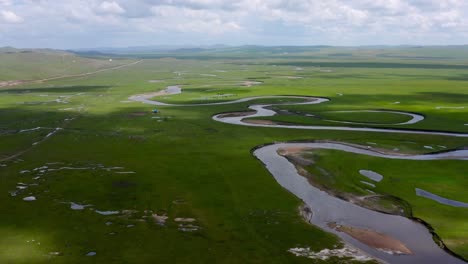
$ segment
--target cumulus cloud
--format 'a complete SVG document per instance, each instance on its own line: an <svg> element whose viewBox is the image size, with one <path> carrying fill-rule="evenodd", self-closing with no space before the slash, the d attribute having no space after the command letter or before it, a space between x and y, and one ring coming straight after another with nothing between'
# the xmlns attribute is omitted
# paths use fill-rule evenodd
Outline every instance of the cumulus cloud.
<svg viewBox="0 0 468 264"><path fill-rule="evenodd" d="M7 23L20 23L24 21L24 19L13 12L12 11L2 10L4 11L0 11L1 19Z"/></svg>
<svg viewBox="0 0 468 264"><path fill-rule="evenodd" d="M117 2L111 1L113 2L103 1L99 6L99 10L104 13L117 14L121 14L125 13L125 11Z"/></svg>
<svg viewBox="0 0 468 264"><path fill-rule="evenodd" d="M65 38L63 32L67 34L66 38L77 45L86 45L90 39L103 45L123 45L160 44L160 41L169 39L189 43L196 43L200 41L215 43L246 44L327 44L334 45L401 44L463 44L468 42L468 1L464 0L330 0L324 1L304 0L108 0L0 0L0 22L11 23L0 28L0 33L10 39L17 39L23 43L34 43L40 36L54 40L50 45L65 45ZM22 34L16 29L22 25Z"/></svg>

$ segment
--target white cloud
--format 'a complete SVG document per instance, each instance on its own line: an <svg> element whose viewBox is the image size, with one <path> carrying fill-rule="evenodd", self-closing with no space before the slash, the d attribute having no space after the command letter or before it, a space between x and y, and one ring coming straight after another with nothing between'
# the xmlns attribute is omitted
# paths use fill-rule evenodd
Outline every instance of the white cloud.
<svg viewBox="0 0 468 264"><path fill-rule="evenodd" d="M24 21L24 19L13 12L12 11L2 10L0 13L2 20L6 22L7 23L20 23Z"/></svg>
<svg viewBox="0 0 468 264"><path fill-rule="evenodd" d="M215 35L238 31L242 29L242 28L232 15L221 10L216 11L208 9L194 9L186 7L181 7L170 5L156 5L151 7L152 16L134 20L132 21L136 27L147 32L171 32L188 33L211 34Z"/></svg>
<svg viewBox="0 0 468 264"><path fill-rule="evenodd" d="M468 43L468 0L329 0L325 1L305 0L107 0L0 0L0 23L19 23L14 26L0 27L2 38L33 45L38 38L54 39L53 46L57 41L63 43L73 40L74 45L88 45L102 40L103 45L118 45L132 41L134 45L140 45L146 40L153 44L170 39L187 43L194 43L203 39L218 43L249 43L249 35L258 44L335 44L339 45L372 44L407 44L416 43L435 44L439 43L462 44ZM300 39L310 41L299 43ZM131 38L122 37L131 34Z"/></svg>
<svg viewBox="0 0 468 264"><path fill-rule="evenodd" d="M117 2L111 1L113 2L103 1L99 6L99 10L104 13L115 14L121 14L125 13L125 9L123 9Z"/></svg>
<svg viewBox="0 0 468 264"><path fill-rule="evenodd" d="M8 6L12 5L12 1L10 0L0 0L0 6Z"/></svg>

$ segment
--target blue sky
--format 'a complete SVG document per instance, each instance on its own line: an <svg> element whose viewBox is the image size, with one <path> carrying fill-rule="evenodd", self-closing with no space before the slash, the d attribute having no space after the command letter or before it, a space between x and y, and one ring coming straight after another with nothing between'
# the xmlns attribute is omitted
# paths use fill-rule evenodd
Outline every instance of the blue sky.
<svg viewBox="0 0 468 264"><path fill-rule="evenodd" d="M237 1L215 0L22 0L0 0L0 46L66 48L115 47L155 45L202 45L219 44L240 45L247 44L270 45L369 45L384 44L391 45L406 44L429 45L468 44L468 0L265 0L241 0Z"/></svg>

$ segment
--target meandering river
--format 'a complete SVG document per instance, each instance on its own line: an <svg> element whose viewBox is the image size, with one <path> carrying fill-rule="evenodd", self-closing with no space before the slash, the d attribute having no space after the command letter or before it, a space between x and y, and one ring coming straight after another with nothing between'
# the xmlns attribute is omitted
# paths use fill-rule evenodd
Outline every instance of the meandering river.
<svg viewBox="0 0 468 264"><path fill-rule="evenodd" d="M419 160L436 160L445 159L468 160L468 150L457 150L434 154L424 155L409 155L387 154L371 150L338 143L281 143L262 147L255 150L254 155L263 163L279 184L305 202L312 209L313 215L309 222L337 235L345 241L362 250L378 259L391 263L406 263L445 264L466 263L437 246L427 228L419 223L404 217L386 214L370 210L332 196L311 185L306 178L300 175L293 164L284 157L278 154L279 149L292 147L297 148L330 149L383 158L394 159ZM457 137L468 137L468 134L447 132L361 127L331 126L301 125L287 125L271 123L258 123L244 122L246 118L275 116L276 112L267 108L276 105L293 105L318 104L330 101L326 98L299 96L262 96L245 98L233 101L201 104L171 104L150 100L155 94L143 94L130 97L130 100L161 106L204 106L241 103L257 99L272 98L284 98L301 99L305 101L296 103L256 104L248 106L251 112L240 113L218 114L213 116L213 120L229 124L246 126L297 129L322 130L355 131L383 133L434 135ZM342 232L338 232L326 225L333 222L342 225L371 230L388 235L404 243L414 254L408 255L392 255L368 246ZM424 117L418 114L392 111L374 110L385 112L405 114L411 116L411 120L400 124L412 124L422 121ZM175 94L183 92L179 86L169 86L163 94Z"/></svg>
<svg viewBox="0 0 468 264"><path fill-rule="evenodd" d="M391 263L418 263L433 264L466 263L454 257L436 245L426 227L419 223L404 217L386 214L370 210L332 196L310 184L307 179L298 173L295 166L288 160L276 152L281 148L303 148L340 150L357 154L393 159L427 160L448 159L468 159L468 150L456 151L430 155L414 155L410 156L396 155L386 155L381 153L337 143L281 143L258 148L253 154L263 163L279 184L302 200L312 209L313 213L311 223L336 234L349 243L375 257ZM327 224L333 222L341 225L373 230L390 236L403 242L413 253L412 255L392 255L372 248L350 237L327 226Z"/></svg>

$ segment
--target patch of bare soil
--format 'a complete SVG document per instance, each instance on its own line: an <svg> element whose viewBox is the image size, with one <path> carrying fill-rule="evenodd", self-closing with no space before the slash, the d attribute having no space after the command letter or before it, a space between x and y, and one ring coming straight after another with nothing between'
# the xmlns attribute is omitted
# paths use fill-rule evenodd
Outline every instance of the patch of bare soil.
<svg viewBox="0 0 468 264"><path fill-rule="evenodd" d="M219 115L220 118L237 117L239 117L251 115L257 113L254 111L250 111L246 112L234 112L222 114Z"/></svg>
<svg viewBox="0 0 468 264"><path fill-rule="evenodd" d="M165 225L168 218L169 218L166 214L162 214L158 215L157 213L153 214L152 215L153 219L155 220L157 224L164 226Z"/></svg>
<svg viewBox="0 0 468 264"><path fill-rule="evenodd" d="M0 87L4 87L20 85L21 84L26 82L22 80L11 80L9 81L0 81Z"/></svg>
<svg viewBox="0 0 468 264"><path fill-rule="evenodd" d="M256 124L265 125L279 125L279 124L273 121L269 120L251 120L247 119L249 120L243 120L244 123Z"/></svg>
<svg viewBox="0 0 468 264"><path fill-rule="evenodd" d="M247 87L251 87L253 86L262 84L262 82L256 81L245 81L240 85Z"/></svg>
<svg viewBox="0 0 468 264"><path fill-rule="evenodd" d="M306 151L309 150L310 150L310 148L300 147L288 147L284 148L278 149L278 154L282 156L286 156L290 155L301 154Z"/></svg>
<svg viewBox="0 0 468 264"><path fill-rule="evenodd" d="M145 112L134 112L132 113L131 113L127 116L132 117L137 117L144 116L149 113Z"/></svg>
<svg viewBox="0 0 468 264"><path fill-rule="evenodd" d="M355 239L369 246L378 250L383 251L390 254L403 255L408 255L413 254L411 250L405 246L402 242L387 235L379 233L375 231L366 229L362 229L354 227L344 226L338 225L335 223L329 223L328 226L334 229L339 232L343 232L349 235Z"/></svg>
<svg viewBox="0 0 468 264"><path fill-rule="evenodd" d="M309 166L315 163L314 162L313 160L309 158L304 158L303 153L309 149L305 148L299 147L289 147L287 148L278 149L277 153L282 156L286 157L289 161L296 165L296 167L301 166Z"/></svg>

